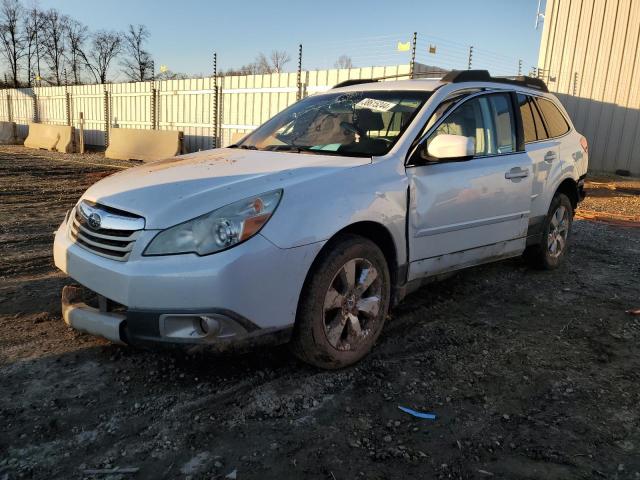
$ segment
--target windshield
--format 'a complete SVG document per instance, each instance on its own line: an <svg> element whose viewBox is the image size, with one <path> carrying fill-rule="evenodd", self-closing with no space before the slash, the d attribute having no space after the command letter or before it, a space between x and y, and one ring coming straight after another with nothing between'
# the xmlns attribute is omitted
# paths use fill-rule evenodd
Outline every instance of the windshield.
<svg viewBox="0 0 640 480"><path fill-rule="evenodd" d="M360 91L356 92L337 92L307 97L281 112L254 131L233 147L274 151L287 151L299 153L310 153L333 154L349 156L380 156L386 154L396 142L417 112L432 93L425 91Z"/></svg>

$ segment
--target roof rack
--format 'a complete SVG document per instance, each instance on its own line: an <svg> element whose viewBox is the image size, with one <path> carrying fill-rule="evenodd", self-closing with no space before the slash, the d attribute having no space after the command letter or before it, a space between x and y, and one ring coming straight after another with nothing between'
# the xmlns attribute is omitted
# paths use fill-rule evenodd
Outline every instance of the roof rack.
<svg viewBox="0 0 640 480"><path fill-rule="evenodd" d="M409 77L412 75L410 73L405 73L401 74L392 75L388 76L378 77L367 79L354 79L346 80L335 85L330 88L333 89L355 85L367 83L373 83L378 82L384 80L401 78L402 77ZM419 77L437 75L432 72L417 72L413 74L413 78L414 80ZM439 80L441 77L432 77L427 79ZM407 80L413 79L412 78L407 78Z"/></svg>
<svg viewBox="0 0 640 480"><path fill-rule="evenodd" d="M498 77L492 77L487 70L452 70L443 77L441 81L449 83L478 82L492 82L518 85L539 90L545 92L549 91L545 82L540 79L526 76Z"/></svg>
<svg viewBox="0 0 640 480"><path fill-rule="evenodd" d="M336 84L332 87L331 86L332 89L344 87L361 84L378 82L378 78L374 78L372 79L352 79L343 81Z"/></svg>

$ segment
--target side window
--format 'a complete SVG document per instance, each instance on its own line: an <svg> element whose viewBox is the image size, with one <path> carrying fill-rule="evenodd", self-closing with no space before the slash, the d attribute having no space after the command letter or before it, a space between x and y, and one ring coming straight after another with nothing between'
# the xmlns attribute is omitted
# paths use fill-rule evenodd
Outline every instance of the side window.
<svg viewBox="0 0 640 480"><path fill-rule="evenodd" d="M523 124L524 138L525 143L532 142L538 140L543 140L549 138L549 136L541 115L536 104L531 96L519 93L517 96L520 111Z"/></svg>
<svg viewBox="0 0 640 480"><path fill-rule="evenodd" d="M420 134L420 137L426 133L439 119L449 112L449 111L454 104L467 95L478 92L478 89L467 89L463 90L457 91L440 103L423 128Z"/></svg>
<svg viewBox="0 0 640 480"><path fill-rule="evenodd" d="M514 152L516 148L515 124L513 116L513 111L511 105L511 100L510 96L502 94L489 95L490 104L492 109L492 115L495 120L496 136L496 153L502 154Z"/></svg>
<svg viewBox="0 0 640 480"><path fill-rule="evenodd" d="M543 140L549 138L546 127L543 120L541 116L538 108L535 103L531 97L529 97L529 103L533 114L536 131L537 136L537 140Z"/></svg>
<svg viewBox="0 0 640 480"><path fill-rule="evenodd" d="M437 136L443 134L463 136L472 139L476 156L494 155L514 152L516 147L515 125L509 94L490 94L473 98L465 102L454 110L436 129L427 140L427 146Z"/></svg>
<svg viewBox="0 0 640 480"><path fill-rule="evenodd" d="M551 101L542 98L538 98L537 103L544 117L548 131L550 137L556 137L561 136L568 132L570 128L564 117L557 107Z"/></svg>
<svg viewBox="0 0 640 480"><path fill-rule="evenodd" d="M536 126L532 109L532 106L530 102L529 97L523 94L518 94L517 96L523 127L525 143L536 141L538 139L536 130Z"/></svg>

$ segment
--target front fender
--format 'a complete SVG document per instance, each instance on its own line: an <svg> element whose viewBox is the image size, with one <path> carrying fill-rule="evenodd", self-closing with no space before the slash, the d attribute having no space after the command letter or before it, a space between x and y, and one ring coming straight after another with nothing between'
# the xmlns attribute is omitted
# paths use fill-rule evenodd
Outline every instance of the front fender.
<svg viewBox="0 0 640 480"><path fill-rule="evenodd" d="M398 258L406 258L405 230L407 206L407 176L396 169L396 162L389 159L357 167L340 170L332 174L288 187L275 214L262 231L263 235L280 248L290 248L328 240L337 232L357 222L368 221L379 223L388 229L394 241Z"/></svg>

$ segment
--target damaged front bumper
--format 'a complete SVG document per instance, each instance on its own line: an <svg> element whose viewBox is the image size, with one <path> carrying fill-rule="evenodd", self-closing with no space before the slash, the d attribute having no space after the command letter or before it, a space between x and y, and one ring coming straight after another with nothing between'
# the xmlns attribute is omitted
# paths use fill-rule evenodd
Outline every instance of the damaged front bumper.
<svg viewBox="0 0 640 480"><path fill-rule="evenodd" d="M102 312L98 309L90 306L82 301L82 289L71 286L65 286L62 291L62 315L64 320L67 325L79 331L103 337L115 343L124 344L120 332L120 328L126 317L124 315L116 313Z"/></svg>
<svg viewBox="0 0 640 480"><path fill-rule="evenodd" d="M205 312L161 312L128 310L82 287L74 286L64 286L62 293L62 312L65 323L76 330L105 338L116 344L144 346L162 345L183 347L190 351L201 350L226 351L261 345L275 345L289 342L293 328L259 328L248 320L232 312L216 309L211 309ZM85 300L88 295L93 295L99 306L89 305Z"/></svg>

